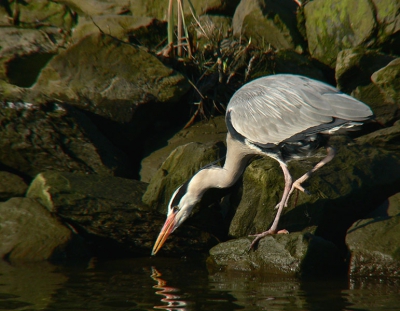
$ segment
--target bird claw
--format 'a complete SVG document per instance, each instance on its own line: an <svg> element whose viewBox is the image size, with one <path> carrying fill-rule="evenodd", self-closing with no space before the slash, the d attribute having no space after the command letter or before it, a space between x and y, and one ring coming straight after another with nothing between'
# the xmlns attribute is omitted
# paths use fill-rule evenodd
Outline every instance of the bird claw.
<svg viewBox="0 0 400 311"><path fill-rule="evenodd" d="M261 239L268 235L274 234L268 230L262 233L253 235L249 235L249 237L255 237L250 246L248 250L248 251L255 250L256 247Z"/></svg>
<svg viewBox="0 0 400 311"><path fill-rule="evenodd" d="M278 234L290 234L288 233L290 232L285 229L280 230L276 231L272 231L271 229L264 232L258 234L250 235L248 236L251 237L255 237L250 246L248 250L248 251L255 250L256 245L258 244L261 239L269 235Z"/></svg>

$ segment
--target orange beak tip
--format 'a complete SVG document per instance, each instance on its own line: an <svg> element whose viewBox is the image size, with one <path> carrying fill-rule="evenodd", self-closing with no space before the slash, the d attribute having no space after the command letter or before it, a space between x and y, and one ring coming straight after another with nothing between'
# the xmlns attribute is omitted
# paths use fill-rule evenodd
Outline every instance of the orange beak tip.
<svg viewBox="0 0 400 311"><path fill-rule="evenodd" d="M154 256L161 248L167 239L169 235L173 232L175 225L175 220L176 214L174 213L169 216L168 217L164 224L163 228L162 228L154 245L151 255Z"/></svg>

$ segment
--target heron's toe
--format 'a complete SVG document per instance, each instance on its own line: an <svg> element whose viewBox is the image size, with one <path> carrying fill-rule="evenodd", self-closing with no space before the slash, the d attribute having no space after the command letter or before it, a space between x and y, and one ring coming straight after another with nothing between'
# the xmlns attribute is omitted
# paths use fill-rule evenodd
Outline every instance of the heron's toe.
<svg viewBox="0 0 400 311"><path fill-rule="evenodd" d="M278 230L276 234L289 234L289 231L285 229L281 229L283 230Z"/></svg>

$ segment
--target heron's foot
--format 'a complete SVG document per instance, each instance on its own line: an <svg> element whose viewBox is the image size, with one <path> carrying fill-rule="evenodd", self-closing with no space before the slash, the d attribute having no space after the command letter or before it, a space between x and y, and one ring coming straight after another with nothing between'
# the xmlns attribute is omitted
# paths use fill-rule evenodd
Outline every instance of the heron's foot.
<svg viewBox="0 0 400 311"><path fill-rule="evenodd" d="M278 234L289 234L289 232L285 229L280 230L276 231L270 229L266 231L258 234L252 235L248 235L251 237L255 237L251 244L249 248L249 251L253 249L254 250L256 246L262 238L263 238L269 235Z"/></svg>

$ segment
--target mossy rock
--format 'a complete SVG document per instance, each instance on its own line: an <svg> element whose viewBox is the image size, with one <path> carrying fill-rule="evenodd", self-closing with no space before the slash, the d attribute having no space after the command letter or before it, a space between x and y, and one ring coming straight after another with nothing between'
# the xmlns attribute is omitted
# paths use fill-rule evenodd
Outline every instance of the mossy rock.
<svg viewBox="0 0 400 311"><path fill-rule="evenodd" d="M362 0L355 2L351 0L331 0L327 1L323 0L309 1L304 8L306 30L307 34L308 48L312 56L323 63L333 68L335 67L337 55L341 50L363 45L372 37L377 24L375 18L375 9L371 2L367 0Z"/></svg>
<svg viewBox="0 0 400 311"><path fill-rule="evenodd" d="M302 50L301 45L303 44L301 36L297 28L296 12L297 6L295 2L287 0L282 1L278 4L273 1L266 0L264 1L247 0L241 2L237 8L233 20L233 32L236 37L241 37L243 36L257 46L267 49L271 47L278 49L297 49Z"/></svg>
<svg viewBox="0 0 400 311"><path fill-rule="evenodd" d="M268 236L260 241L257 248L253 250L249 250L250 245L252 238L241 238L218 244L210 250L210 255L207 261L209 270L220 270L255 271L262 273L277 274L291 276L328 275L343 272L344 265L340 252L334 244L314 235L315 228L309 228L303 232L299 232L291 234L279 234L275 236Z"/></svg>
<svg viewBox="0 0 400 311"><path fill-rule="evenodd" d="M335 76L337 83L337 87L342 91L349 94L357 87L368 86L371 82L371 75L376 71L384 67L394 59L394 57L374 50L368 50L362 47L358 47L353 49L348 49L340 51L337 57L335 72Z"/></svg>
<svg viewBox="0 0 400 311"><path fill-rule="evenodd" d="M400 58L396 58L384 67L374 73L371 77L371 79L375 85L379 86L383 91L387 99L392 101L400 107Z"/></svg>
<svg viewBox="0 0 400 311"><path fill-rule="evenodd" d="M103 136L99 133L97 128L84 113L68 105L59 104L37 105L21 102L9 102L0 106L0 121L3 126L0 129L0 145L2 152L0 156L0 162L9 168L14 170L27 177L33 177L42 171L52 169L56 170L124 176L132 174L131 161L128 157L114 146Z"/></svg>
<svg viewBox="0 0 400 311"><path fill-rule="evenodd" d="M363 144L369 144L378 148L384 148L387 150L400 151L400 120L398 120L392 126L375 131L366 135L360 137L356 139L358 143Z"/></svg>
<svg viewBox="0 0 400 311"><path fill-rule="evenodd" d="M141 173L140 171L141 181L150 182L151 178L155 175L157 171L173 150L182 145L185 145L189 143L194 142L206 144L210 142L225 141L227 130L225 123L225 116L218 116L209 120L205 120L194 124L187 128L181 130L171 138L168 141L168 145L155 151L141 161Z"/></svg>
<svg viewBox="0 0 400 311"><path fill-rule="evenodd" d="M26 0L22 2L16 1L7 1L8 3L4 5L4 16L7 16L2 24L11 24L11 19L15 25L22 26L26 28L39 28L48 26L60 28L67 32L71 30L75 24L75 18L74 14L69 7L64 4L46 0Z"/></svg>
<svg viewBox="0 0 400 311"><path fill-rule="evenodd" d="M42 71L37 82L33 87L30 96L37 100L47 101L52 100L73 103L83 109L105 118L118 122L125 123L130 122L138 106L148 103L175 103L189 90L189 84L183 76L174 70L163 65L156 57L141 49L103 34L91 34L52 59Z"/></svg>
<svg viewBox="0 0 400 311"><path fill-rule="evenodd" d="M400 17L399 13L400 7L400 2L398 1L372 0L376 10L376 17L379 24L379 28L377 38L379 44L383 46L386 50L391 51L395 54L398 54L400 51L400 47L399 43L398 33L400 29Z"/></svg>
<svg viewBox="0 0 400 311"><path fill-rule="evenodd" d="M393 122L400 118L400 110L399 105L394 102L385 93L379 86L371 82L368 86L359 86L350 94L354 97L370 106L376 117L376 121L385 126L389 126L393 124Z"/></svg>

